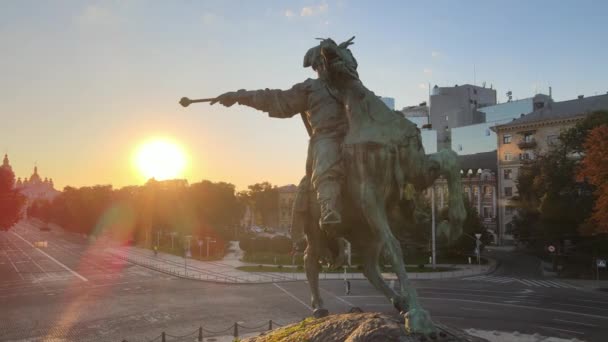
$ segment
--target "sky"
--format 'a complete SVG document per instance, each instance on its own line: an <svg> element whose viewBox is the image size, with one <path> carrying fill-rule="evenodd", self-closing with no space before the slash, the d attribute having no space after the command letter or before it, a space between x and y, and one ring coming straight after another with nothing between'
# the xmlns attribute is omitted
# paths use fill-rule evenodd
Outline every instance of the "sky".
<svg viewBox="0 0 608 342"><path fill-rule="evenodd" d="M605 15L608 11L607 1L344 1L62 1L20 1L0 1L0 151L8 154L17 177L29 176L36 164L42 177L52 177L56 187L108 184L118 187L145 182L133 165L134 153L140 144L160 136L180 144L189 158L183 177L193 184L204 179L234 183L239 190L263 180L279 185L297 183L303 175L308 138L300 118L275 119L253 109L239 106L228 108L197 103L183 109L177 102L183 95L192 98L212 97L231 90L273 88L286 89L316 74L301 66L305 52L318 43L316 37L330 37L340 42L356 35L352 50L359 63L360 79L376 94L395 98L397 109L428 100L428 84L446 86L469 83L493 85L501 102L506 101L505 93L511 90L515 99L546 93L551 85L555 100L573 99L580 94L589 96L608 92L608 77Z"/></svg>

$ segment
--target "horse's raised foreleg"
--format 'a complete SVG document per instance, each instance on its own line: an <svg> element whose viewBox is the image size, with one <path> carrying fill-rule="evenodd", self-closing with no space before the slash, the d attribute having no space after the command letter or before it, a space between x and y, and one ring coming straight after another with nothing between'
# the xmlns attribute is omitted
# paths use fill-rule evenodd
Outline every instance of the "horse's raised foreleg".
<svg viewBox="0 0 608 342"><path fill-rule="evenodd" d="M311 305L313 309L313 314L315 318L323 317L328 315L328 311L324 308L323 301L320 295L319 284L319 275L321 267L320 262L322 244L320 230L316 229L312 232L307 232L307 247L305 251L304 260L306 274L311 294Z"/></svg>

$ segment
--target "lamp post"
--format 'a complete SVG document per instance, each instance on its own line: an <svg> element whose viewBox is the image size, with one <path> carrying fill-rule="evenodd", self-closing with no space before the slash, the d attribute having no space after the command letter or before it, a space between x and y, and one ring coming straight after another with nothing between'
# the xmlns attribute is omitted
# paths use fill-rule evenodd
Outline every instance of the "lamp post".
<svg viewBox="0 0 608 342"><path fill-rule="evenodd" d="M432 185L431 190L431 208L432 220L431 229L432 247L431 245L432 253L432 268L435 269L436 267L436 251L435 224L436 226L435 217L435 202L434 185Z"/></svg>
<svg viewBox="0 0 608 342"><path fill-rule="evenodd" d="M190 252L190 239L193 237L190 235L184 237L184 276L187 276L187 258L191 255Z"/></svg>
<svg viewBox="0 0 608 342"><path fill-rule="evenodd" d="M171 248L173 251L174 247L174 238L177 233L174 231L170 233L171 237L172 245L171 243Z"/></svg>

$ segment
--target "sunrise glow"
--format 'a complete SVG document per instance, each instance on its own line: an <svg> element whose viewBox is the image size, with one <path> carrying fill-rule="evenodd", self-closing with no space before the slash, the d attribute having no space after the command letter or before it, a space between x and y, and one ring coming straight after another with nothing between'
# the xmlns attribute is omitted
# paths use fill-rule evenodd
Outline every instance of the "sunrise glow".
<svg viewBox="0 0 608 342"><path fill-rule="evenodd" d="M182 177L187 161L186 155L182 148L175 142L165 139L154 139L141 144L137 149L134 156L134 163L140 175L147 179L153 178L159 180L173 179Z"/></svg>

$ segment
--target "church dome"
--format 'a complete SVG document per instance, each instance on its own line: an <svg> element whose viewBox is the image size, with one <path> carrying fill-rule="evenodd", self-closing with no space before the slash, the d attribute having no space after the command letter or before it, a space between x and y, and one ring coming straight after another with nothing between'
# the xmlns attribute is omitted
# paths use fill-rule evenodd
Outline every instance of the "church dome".
<svg viewBox="0 0 608 342"><path fill-rule="evenodd" d="M38 174L37 166L35 166L34 171L34 172L31 176L29 180L30 183L40 183L42 181L39 175Z"/></svg>

